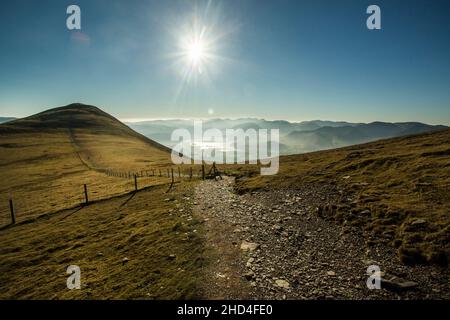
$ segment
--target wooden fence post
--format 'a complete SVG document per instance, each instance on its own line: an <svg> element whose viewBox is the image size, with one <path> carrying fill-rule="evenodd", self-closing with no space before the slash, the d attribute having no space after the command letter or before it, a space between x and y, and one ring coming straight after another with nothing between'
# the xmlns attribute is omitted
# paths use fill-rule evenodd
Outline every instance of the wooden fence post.
<svg viewBox="0 0 450 320"><path fill-rule="evenodd" d="M135 173L134 176L134 181L135 191L138 191L137 181L137 177Z"/></svg>
<svg viewBox="0 0 450 320"><path fill-rule="evenodd" d="M11 217L12 224L15 224L15 217L14 213L13 200L11 199L10 198L9 202Z"/></svg>
<svg viewBox="0 0 450 320"><path fill-rule="evenodd" d="M213 173L215 179L217 173L216 164L217 163L213 162Z"/></svg>
<svg viewBox="0 0 450 320"><path fill-rule="evenodd" d="M180 179L181 175L181 171L179 166L178 168L178 176Z"/></svg>
<svg viewBox="0 0 450 320"><path fill-rule="evenodd" d="M191 166L190 169L190 180L192 180L192 178L193 172L191 171L193 171Z"/></svg>
<svg viewBox="0 0 450 320"><path fill-rule="evenodd" d="M170 171L168 167L167 170L167 177L170 177Z"/></svg>
<svg viewBox="0 0 450 320"><path fill-rule="evenodd" d="M172 185L174 182L174 172L172 167L171 169L171 179Z"/></svg>
<svg viewBox="0 0 450 320"><path fill-rule="evenodd" d="M205 180L205 166L202 162L202 180Z"/></svg>
<svg viewBox="0 0 450 320"><path fill-rule="evenodd" d="M88 197L87 186L88 185L84 184L84 189L85 201L85 205L88 205L89 202Z"/></svg>

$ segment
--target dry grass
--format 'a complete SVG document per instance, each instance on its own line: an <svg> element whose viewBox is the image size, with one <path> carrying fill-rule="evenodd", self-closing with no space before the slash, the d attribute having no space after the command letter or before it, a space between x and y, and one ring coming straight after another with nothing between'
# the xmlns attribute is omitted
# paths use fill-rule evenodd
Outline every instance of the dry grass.
<svg viewBox="0 0 450 320"><path fill-rule="evenodd" d="M419 263L428 262L448 265L450 254L449 244L450 238L450 129L438 132L407 137L391 139L333 150L281 157L280 162L280 171L278 175L263 177L257 174L257 166L250 169L244 166L231 169L241 176L237 189L241 192L262 188L292 188L305 183L335 184L346 190L334 208L326 208L330 218L342 223L348 223L366 232L369 242L387 242L398 248L400 257L404 263ZM424 219L425 223L417 223L417 219ZM348 195L352 196L354 200L348 201Z"/></svg>
<svg viewBox="0 0 450 320"><path fill-rule="evenodd" d="M74 206L84 202L83 184L88 184L89 200L97 200L128 192L134 189L134 182L130 179L111 177L86 167L80 159L68 137L64 132L55 132L30 135L23 133L0 137L0 147L2 155L0 166L0 178L3 183L0 187L0 226L10 223L10 217L8 200L13 198L17 221L22 221L28 218L33 218L41 214ZM167 177L139 178L139 187L170 182ZM124 166L129 170L130 164L134 165L133 169L146 168L130 157ZM168 163L161 161L160 166ZM105 139L101 136L97 140Z"/></svg>
<svg viewBox="0 0 450 320"><path fill-rule="evenodd" d="M193 189L190 183L178 184L169 195L165 193L167 187L159 187L139 192L132 197L128 195L90 205L81 209L76 209L59 212L31 223L11 227L0 232L0 240L2 244L0 251L2 262L0 266L0 299L183 299L196 298L196 286L203 265L202 254L202 240L195 230L201 228L196 219L189 220L190 208L185 205L186 197L190 197ZM78 265L81 269L82 290L67 290L66 285L66 270L69 265ZM128 262L124 263L123 258L129 258Z"/></svg>
<svg viewBox="0 0 450 320"><path fill-rule="evenodd" d="M134 182L130 179L108 176L101 171L106 168L124 172L172 167L169 150L143 137L95 107L72 105L67 107L50 110L41 114L0 126L0 178L3 183L0 189L0 227L10 223L8 199L13 198L18 224L0 230L0 258L0 298L21 299L133 299L150 298L167 299L196 298L196 287L202 266L202 241L199 234L201 227L195 219L190 219L190 208L188 199L192 193L192 183L187 181L176 185L170 193L166 193L170 179L166 176L160 177L138 178L139 187L155 186L134 194L126 194L134 189ZM67 290L66 285L66 267L73 264L80 266L82 274L82 290ZM83 184L88 184L90 201L99 201L83 207L78 206L84 201ZM125 256L130 261L123 263Z"/></svg>
<svg viewBox="0 0 450 320"><path fill-rule="evenodd" d="M141 136L108 115L93 107L82 107L79 115L79 109L67 108L54 109L42 114L19 120L0 126L0 179L3 183L0 187L0 227L10 223L9 200L13 198L17 221L35 217L41 214L56 211L78 205L84 201L83 184L88 184L89 200L98 200L125 193L134 189L134 180L109 176L98 170L107 168L124 172L138 172L145 170L162 168L165 175L165 169L172 166L169 150ZM168 183L170 179L164 177L139 178L139 187ZM91 125L86 127L85 122Z"/></svg>

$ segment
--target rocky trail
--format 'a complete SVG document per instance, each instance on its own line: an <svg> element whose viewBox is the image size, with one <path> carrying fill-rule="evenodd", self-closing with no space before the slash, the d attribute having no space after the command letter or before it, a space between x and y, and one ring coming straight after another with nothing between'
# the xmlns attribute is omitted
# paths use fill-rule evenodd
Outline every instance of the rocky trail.
<svg viewBox="0 0 450 320"><path fill-rule="evenodd" d="M385 246L369 247L361 234L353 230L322 219L317 214L317 206L332 203L339 191L330 186L316 187L307 186L303 189L289 190L260 191L237 196L233 191L234 179L227 177L219 181L205 181L196 186L194 202L194 216L203 220L206 233L207 254L210 260L205 279L200 288L202 296L211 299L427 299L449 299L449 270L433 266L407 266L400 264L394 250ZM383 280L381 290L367 288L366 283L368 278L367 269L369 265L379 265Z"/></svg>

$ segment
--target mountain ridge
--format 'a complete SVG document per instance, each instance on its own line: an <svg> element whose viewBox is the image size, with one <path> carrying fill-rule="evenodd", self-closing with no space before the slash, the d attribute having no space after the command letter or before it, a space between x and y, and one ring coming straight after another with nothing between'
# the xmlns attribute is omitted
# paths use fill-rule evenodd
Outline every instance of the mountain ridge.
<svg viewBox="0 0 450 320"><path fill-rule="evenodd" d="M16 119L18 118L12 117L0 117L0 124L15 120Z"/></svg>
<svg viewBox="0 0 450 320"><path fill-rule="evenodd" d="M268 120L253 118L242 118L234 120L224 119L212 119L202 122L203 129L216 128L220 130L229 129L279 129L280 135L280 154L292 154L309 152L347 146L386 138L420 133L429 131L433 131L448 128L441 125L430 125L418 122L388 122L376 121L369 123L354 123L342 121L313 120L296 123L283 120ZM173 147L174 143L170 139L171 132L176 129L181 128L193 130L193 120L154 120L141 122L127 123L133 129L169 147Z"/></svg>

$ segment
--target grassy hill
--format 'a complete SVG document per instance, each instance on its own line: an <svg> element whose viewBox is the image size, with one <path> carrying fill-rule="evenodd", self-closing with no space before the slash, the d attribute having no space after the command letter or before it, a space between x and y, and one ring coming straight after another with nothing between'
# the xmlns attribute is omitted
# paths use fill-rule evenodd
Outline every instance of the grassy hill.
<svg viewBox="0 0 450 320"><path fill-rule="evenodd" d="M327 218L363 230L367 237L369 243L384 242L397 247L401 260L406 263L422 263L427 262L447 265L450 257L450 156L450 130L446 129L441 131L385 140L343 148L298 155L280 157L280 173L273 176L259 176L257 167L251 170L243 166L235 168L240 176L237 188L240 193L261 188L294 188L302 184L329 184L337 186L341 193L335 203L318 210Z"/></svg>
<svg viewBox="0 0 450 320"><path fill-rule="evenodd" d="M72 104L67 106L53 109L25 118L16 120L0 125L0 151L2 155L0 162L0 179L4 182L0 187L0 226L9 222L9 199L13 199L18 221L27 218L76 205L83 201L83 184L87 184L91 201L131 191L135 183L130 179L109 176L104 173L106 169L124 172L136 172L158 168L166 168L171 165L170 150L163 146L135 132L119 121L96 107L78 104ZM142 185L167 183L167 178L139 179Z"/></svg>
<svg viewBox="0 0 450 320"><path fill-rule="evenodd" d="M191 216L189 202L193 189L189 180L177 185L167 194L168 177L138 178L139 188L148 187L137 193L133 193L134 181L128 178L106 175L104 169L110 169L122 172L171 167L170 153L168 149L140 135L96 107L76 104L64 107L52 109L30 117L16 120L0 126L0 180L4 182L0 187L0 249L0 299L156 299L196 298L196 286L202 265L202 249L199 222ZM82 290L67 290L66 285L68 265L79 265L82 273ZM16 213L17 225L10 225L8 199L13 199ZM91 205L79 206L83 201L83 184L87 184Z"/></svg>

